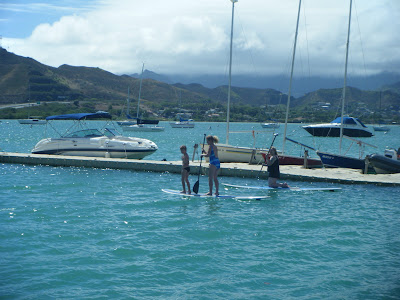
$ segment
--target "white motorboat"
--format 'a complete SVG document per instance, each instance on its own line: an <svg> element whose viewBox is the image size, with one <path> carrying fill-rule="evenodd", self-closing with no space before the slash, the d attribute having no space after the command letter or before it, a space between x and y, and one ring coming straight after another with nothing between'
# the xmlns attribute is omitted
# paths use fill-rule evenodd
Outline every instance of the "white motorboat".
<svg viewBox="0 0 400 300"><path fill-rule="evenodd" d="M261 124L262 128L273 129L279 128L280 126L280 124L278 123L263 123Z"/></svg>
<svg viewBox="0 0 400 300"><path fill-rule="evenodd" d="M38 154L64 155L77 156L119 158L141 159L155 152L158 148L155 143L147 139L120 136L116 131L110 128L105 128L103 133L97 129L86 129L74 131L57 138L47 138L38 142L31 153ZM108 118L112 116L105 112L98 112L96 113L82 113L47 117L46 120L73 120L80 121L89 119Z"/></svg>
<svg viewBox="0 0 400 300"><path fill-rule="evenodd" d="M192 119L186 120L181 119L180 121L176 122L170 122L170 126L173 128L194 128L195 124L193 120Z"/></svg>
<svg viewBox="0 0 400 300"><path fill-rule="evenodd" d="M341 117L338 117L330 123L319 124L303 126L303 128L313 136L326 137L340 137L341 133ZM369 137L373 136L372 132L357 118L351 117L345 116L347 117L343 117L343 133L341 134L351 137Z"/></svg>
<svg viewBox="0 0 400 300"><path fill-rule="evenodd" d="M124 126L122 127L123 131L128 131L145 132L157 132L164 131L165 129L164 127L156 125L144 124L134 124L136 125Z"/></svg>

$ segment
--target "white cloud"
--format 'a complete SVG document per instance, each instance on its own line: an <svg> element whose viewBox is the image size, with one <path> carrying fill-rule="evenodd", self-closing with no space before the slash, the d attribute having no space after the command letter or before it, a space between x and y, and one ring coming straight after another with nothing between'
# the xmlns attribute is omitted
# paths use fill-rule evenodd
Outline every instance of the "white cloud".
<svg viewBox="0 0 400 300"><path fill-rule="evenodd" d="M227 0L221 1L210 0L192 1L172 0L168 1L152 0L147 1L115 0L102 0L95 8L62 17L58 21L51 24L41 24L35 28L29 38L21 40L3 38L3 44L8 46L9 50L21 55L33 57L43 63L55 66L65 64L99 67L115 73L127 73L140 72L141 62L145 61L147 68L159 73L224 73L228 62L231 13L231 2ZM235 6L234 53L234 73L259 72L285 73L290 60L297 14L298 2L293 0L241 0ZM343 74L349 0L310 0L303 2L303 6L299 34L296 68L308 68L308 57L312 75L325 74ZM351 54L351 64L358 73L364 70L364 58L367 72L397 71L400 40L397 30L400 26L400 10L397 0L358 1L353 7ZM360 44L359 31L362 35L362 48Z"/></svg>

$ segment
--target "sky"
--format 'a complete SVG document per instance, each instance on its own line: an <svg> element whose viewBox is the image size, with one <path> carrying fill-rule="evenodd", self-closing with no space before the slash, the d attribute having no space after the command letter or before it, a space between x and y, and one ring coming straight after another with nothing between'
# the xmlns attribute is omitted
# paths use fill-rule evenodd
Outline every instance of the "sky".
<svg viewBox="0 0 400 300"><path fill-rule="evenodd" d="M33 58L41 63L55 67L65 64L80 66L98 67L116 74L128 74L139 73L143 62L146 69L161 74L228 74L229 50L232 10L232 2L228 0L145 0L56 0L0 0L0 26L1 46L9 51L19 55ZM299 0L239 0L235 5L232 74L270 75L289 75L293 48ZM294 72L300 76L343 76L349 11L349 0L303 0L300 19ZM400 0L353 0L348 72L353 74L368 75L383 72L400 72Z"/></svg>

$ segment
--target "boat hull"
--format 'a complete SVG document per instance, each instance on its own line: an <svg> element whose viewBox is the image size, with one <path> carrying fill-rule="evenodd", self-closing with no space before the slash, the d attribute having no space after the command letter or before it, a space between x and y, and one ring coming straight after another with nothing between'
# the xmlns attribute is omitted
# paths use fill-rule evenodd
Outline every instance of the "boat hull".
<svg viewBox="0 0 400 300"><path fill-rule="evenodd" d="M400 161L377 154L373 154L367 157L369 165L371 165L374 169L376 173L381 174L385 174L400 173Z"/></svg>
<svg viewBox="0 0 400 300"><path fill-rule="evenodd" d="M155 152L158 148L154 142L144 139L124 137L109 138L104 136L103 137L87 138L50 138L44 139L38 142L32 152L32 153L37 154L62 155L75 156L98 157L123 158L134 159L141 159Z"/></svg>
<svg viewBox="0 0 400 300"><path fill-rule="evenodd" d="M264 157L268 153L268 149L257 149L248 147L244 147L234 146L223 144L217 144L218 150L218 155L221 163L240 163L261 164L265 162ZM287 155L283 155L278 153L278 156L280 165L304 165L304 157L300 157ZM322 167L322 163L320 159L311 158L307 158L307 162L308 166L318 167ZM208 145L204 146L205 151L208 151Z"/></svg>
<svg viewBox="0 0 400 300"><path fill-rule="evenodd" d="M279 163L281 165L304 165L304 157L293 156L285 155L279 155L278 153ZM310 158L308 156L307 161L307 166L312 167L322 167L322 162L320 159Z"/></svg>
<svg viewBox="0 0 400 300"><path fill-rule="evenodd" d="M34 119L21 119L17 121L20 123L18 124L24 124L31 125L35 124L38 125L42 125L46 124L46 120Z"/></svg>
<svg viewBox="0 0 400 300"><path fill-rule="evenodd" d="M136 125L133 125L129 126L125 126L122 128L124 132L125 131L144 132L160 132L165 130L165 128L160 126L154 126Z"/></svg>
<svg viewBox="0 0 400 300"><path fill-rule="evenodd" d="M218 152L218 156L221 163L247 163L256 164L263 163L264 161L262 154L265 154L269 151L265 149L257 149L248 147L244 147L234 146L223 144L217 144ZM208 145L204 145L204 149L207 153L208 149ZM253 151L255 151L255 155L253 157Z"/></svg>
<svg viewBox="0 0 400 300"><path fill-rule="evenodd" d="M321 160L324 166L330 167L334 167L347 168L364 170L365 168L365 159L359 159L346 156L333 154L319 151L317 151L317 153Z"/></svg>

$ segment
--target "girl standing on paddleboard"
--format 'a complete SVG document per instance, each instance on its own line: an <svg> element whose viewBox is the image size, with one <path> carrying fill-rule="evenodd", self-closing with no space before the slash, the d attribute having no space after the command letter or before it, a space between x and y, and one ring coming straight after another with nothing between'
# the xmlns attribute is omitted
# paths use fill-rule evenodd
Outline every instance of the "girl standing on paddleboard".
<svg viewBox="0 0 400 300"><path fill-rule="evenodd" d="M275 147L271 147L269 153L270 151L270 156L266 156L266 161L268 168L269 177L268 178L268 183L269 187L276 188L280 187L287 188L289 187L287 183L278 183L277 181L280 177L279 159L278 156L277 151Z"/></svg>
<svg viewBox="0 0 400 300"><path fill-rule="evenodd" d="M189 157L187 153L187 147L184 145L183 144L180 148L181 153L183 154L182 157L182 164L181 177L183 190L180 192L186 194L186 190L185 183L187 184L188 190L188 194L191 194L190 184L188 178L190 171L189 161Z"/></svg>
<svg viewBox="0 0 400 300"><path fill-rule="evenodd" d="M210 135L206 137L207 145L208 143L209 147L207 154L202 154L203 157L209 157L209 193L205 194L207 195L212 195L213 185L213 181L215 185L215 195L219 196L219 189L218 174L220 167L220 161L218 157L218 149L215 143L218 143L219 140L217 136L212 136Z"/></svg>

